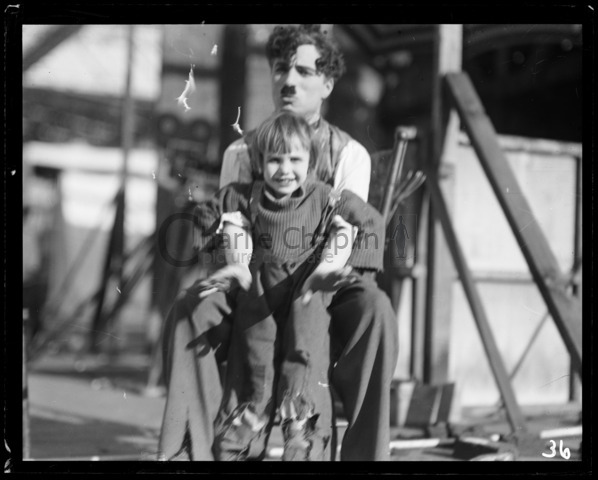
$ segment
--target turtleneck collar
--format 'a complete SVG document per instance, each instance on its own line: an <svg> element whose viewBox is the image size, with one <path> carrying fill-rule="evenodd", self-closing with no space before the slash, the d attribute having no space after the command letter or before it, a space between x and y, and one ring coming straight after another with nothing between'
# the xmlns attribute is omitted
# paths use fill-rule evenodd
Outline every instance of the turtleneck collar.
<svg viewBox="0 0 598 480"><path fill-rule="evenodd" d="M281 205L285 204L290 201L297 199L302 199L305 194L305 190L304 185L301 186L292 193L291 195L281 198L276 197L270 190L270 188L264 181L264 188L263 190L265 198L270 202L274 204Z"/></svg>

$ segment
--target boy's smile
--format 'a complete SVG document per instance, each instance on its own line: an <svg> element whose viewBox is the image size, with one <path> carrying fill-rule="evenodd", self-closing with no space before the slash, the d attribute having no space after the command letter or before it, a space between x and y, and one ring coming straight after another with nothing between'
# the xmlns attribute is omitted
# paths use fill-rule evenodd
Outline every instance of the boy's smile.
<svg viewBox="0 0 598 480"><path fill-rule="evenodd" d="M264 180L271 193L278 198L284 198L289 196L304 184L307 178L310 160L310 152L302 146L298 140L294 140L291 145L290 151L285 153L275 153L267 152L264 156Z"/></svg>

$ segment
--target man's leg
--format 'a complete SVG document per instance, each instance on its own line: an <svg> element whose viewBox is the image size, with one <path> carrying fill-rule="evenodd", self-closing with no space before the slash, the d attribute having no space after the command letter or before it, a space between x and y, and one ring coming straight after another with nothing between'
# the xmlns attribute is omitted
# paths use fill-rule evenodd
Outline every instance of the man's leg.
<svg viewBox="0 0 598 480"><path fill-rule="evenodd" d="M334 297L329 310L331 314L331 344L335 365L332 371L332 383L342 402L349 424L342 442L341 453L341 460L379 461L389 459L390 423L390 386L397 360L398 346L396 316L388 298L378 287L373 276L360 275L354 283L339 290Z"/></svg>
<svg viewBox="0 0 598 480"><path fill-rule="evenodd" d="M167 397L159 444L159 458L166 460L213 460L212 447L214 435L213 424L220 404L222 393L218 364L225 359L231 328L232 300L228 295L221 292L215 293L201 300L197 297L199 290L196 283L177 298L166 320L163 342L164 373L167 389Z"/></svg>

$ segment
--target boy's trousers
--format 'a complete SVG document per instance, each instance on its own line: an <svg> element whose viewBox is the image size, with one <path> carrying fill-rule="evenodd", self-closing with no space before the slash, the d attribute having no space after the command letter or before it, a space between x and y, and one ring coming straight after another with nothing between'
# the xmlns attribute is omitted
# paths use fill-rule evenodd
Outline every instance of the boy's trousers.
<svg viewBox="0 0 598 480"><path fill-rule="evenodd" d="M388 298L378 287L372 274L354 273L356 279L353 283L338 290L333 296L329 307L330 321L331 386L342 402L345 415L349 423L341 444L341 460L377 461L389 459L390 399L390 386L397 359L397 330L396 317ZM213 460L214 425L222 399L222 392L219 365L227 359L233 321L233 313L237 306L235 296L219 292L200 300L198 282L180 295L173 306L166 322L163 347L164 373L168 391L159 445L160 458L168 460Z"/></svg>
<svg viewBox="0 0 598 480"><path fill-rule="evenodd" d="M303 460L322 461L331 459L332 423L332 399L329 387L330 347L328 305L333 295L316 291L308 305L302 302L300 290L314 267L314 261L279 263L259 260L250 266L253 280L249 292L239 291L236 298L236 306L224 386L223 402L215 423L215 440L213 451L216 460L257 460L265 458L267 442L277 408L280 414L284 443L283 460Z"/></svg>

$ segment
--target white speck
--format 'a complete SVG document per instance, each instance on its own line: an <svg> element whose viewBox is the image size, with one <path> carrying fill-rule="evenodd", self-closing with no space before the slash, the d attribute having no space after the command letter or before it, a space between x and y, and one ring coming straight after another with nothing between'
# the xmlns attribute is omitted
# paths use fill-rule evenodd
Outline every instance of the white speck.
<svg viewBox="0 0 598 480"><path fill-rule="evenodd" d="M93 456L89 459L92 461L98 461L100 460L99 456Z"/></svg>
<svg viewBox="0 0 598 480"><path fill-rule="evenodd" d="M506 190L507 193L509 193L509 187L507 187Z"/></svg>
<svg viewBox="0 0 598 480"><path fill-rule="evenodd" d="M231 125L235 131L241 135L243 135L243 132L241 128L240 129L239 121L241 113L241 107L238 107L238 115L236 120L234 124Z"/></svg>
<svg viewBox="0 0 598 480"><path fill-rule="evenodd" d="M156 176L155 173L155 172L156 171L152 171L152 176L155 181Z"/></svg>
<svg viewBox="0 0 598 480"><path fill-rule="evenodd" d="M116 289L120 295L121 291L117 286Z"/></svg>
<svg viewBox="0 0 598 480"><path fill-rule="evenodd" d="M328 388L329 386L329 384L323 383L319 381L318 380L318 385L323 387Z"/></svg>
<svg viewBox="0 0 598 480"><path fill-rule="evenodd" d="M11 173L13 176L16 174L16 170L12 170Z"/></svg>
<svg viewBox="0 0 598 480"><path fill-rule="evenodd" d="M180 96L176 99L178 104L184 106L186 112L191 109L187 102L188 98L195 90L195 84L193 72L194 65L191 65L189 76L188 80L186 80L186 85L184 90Z"/></svg>
<svg viewBox="0 0 598 480"><path fill-rule="evenodd" d="M216 55L217 53L218 48L217 44L215 44L212 49L211 51L211 55Z"/></svg>
<svg viewBox="0 0 598 480"><path fill-rule="evenodd" d="M594 11L594 8L590 5L588 5L589 8L593 11Z"/></svg>
<svg viewBox="0 0 598 480"><path fill-rule="evenodd" d="M177 174L181 179L182 177L182 176L179 172L179 174Z"/></svg>
<svg viewBox="0 0 598 480"><path fill-rule="evenodd" d="M126 392L123 392L123 398L126 399L127 397L126 396Z"/></svg>

